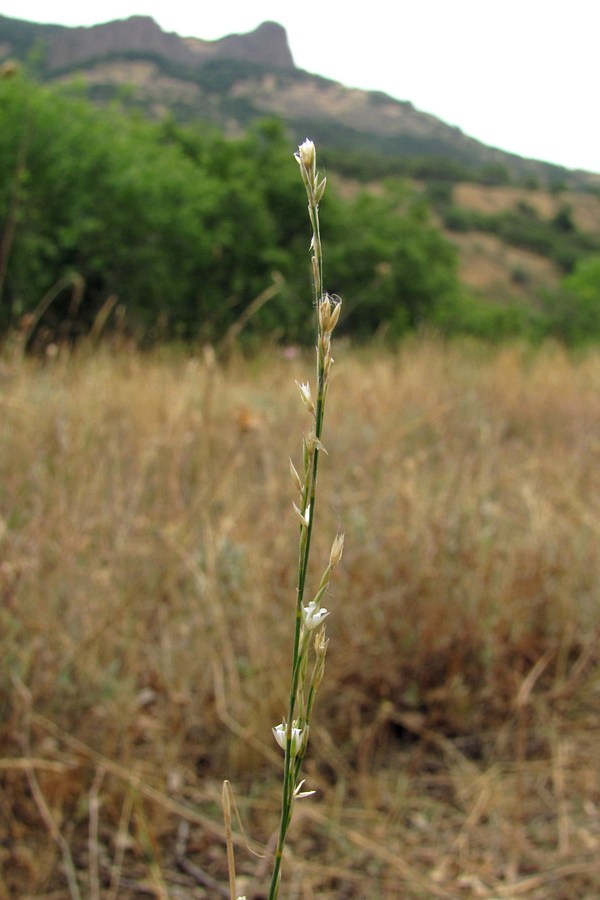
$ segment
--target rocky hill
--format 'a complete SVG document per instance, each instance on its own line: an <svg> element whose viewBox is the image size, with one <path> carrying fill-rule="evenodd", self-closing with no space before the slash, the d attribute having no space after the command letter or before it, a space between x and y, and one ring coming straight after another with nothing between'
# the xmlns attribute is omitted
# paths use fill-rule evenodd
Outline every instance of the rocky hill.
<svg viewBox="0 0 600 900"><path fill-rule="evenodd" d="M544 184L561 183L576 188L600 185L600 176L566 170L540 161L527 160L484 145L431 115L417 111L409 101L398 101L382 93L356 90L295 68L284 28L270 21L248 34L233 34L213 42L166 33L149 17L139 16L86 28L34 24L0 16L0 61L18 60L32 67L39 78L48 81L84 80L92 100L106 101L118 95L152 115L172 114L181 119L202 118L216 123L228 133L237 134L255 119L274 114L286 122L295 141L309 133L322 147L357 157L378 157L386 160L429 159L442 168L454 165L477 174L502 172L515 181L535 180Z"/></svg>
<svg viewBox="0 0 600 900"><path fill-rule="evenodd" d="M0 56L4 58L11 55L23 61L32 50L36 50L38 70L42 76L52 78L56 73L81 66L85 67L99 58L127 56L133 54L158 57L166 61L193 68L215 59L242 59L269 67L294 69L294 65L285 30L276 23L266 22L250 34L228 36L216 41L206 41L196 38L183 38L174 33L164 33L151 17L136 15L129 18L88 27L74 27L36 24L0 16Z"/></svg>

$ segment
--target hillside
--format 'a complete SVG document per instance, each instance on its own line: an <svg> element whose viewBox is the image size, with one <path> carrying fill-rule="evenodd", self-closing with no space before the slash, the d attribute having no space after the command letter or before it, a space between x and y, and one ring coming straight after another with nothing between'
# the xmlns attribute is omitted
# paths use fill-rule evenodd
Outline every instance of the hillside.
<svg viewBox="0 0 600 900"><path fill-rule="evenodd" d="M212 121L231 134L238 134L251 122L268 115L278 116L286 123L295 141L309 132L322 148L351 155L383 156L389 160L426 159L464 168L477 177L493 174L519 181L535 179L544 184L565 183L574 188L599 186L600 176L570 171L547 163L526 159L486 146L432 115L417 111L410 102L396 100L382 93L347 88L338 83L300 70L295 66L284 29L274 22L265 22L253 32L209 41L164 32L150 17L136 16L83 29L29 23L0 16L0 62L11 59L27 63L42 80L54 82L84 81L93 100L104 101L117 97L157 117L169 113L182 120L202 118Z"/></svg>
<svg viewBox="0 0 600 900"><path fill-rule="evenodd" d="M596 195L566 190L553 193L542 190L460 183L454 186L451 199L456 208L475 215L472 228L459 231L446 228L446 234L459 251L461 282L476 292L496 301L527 300L535 303L541 292L557 290L565 269L561 258L531 241L523 241L521 247L505 233L492 233L477 227L477 214L489 217L488 222L509 215L524 222L530 221L535 229L544 229L547 235L555 234L557 244L563 247L576 234L584 244L588 240L590 253L600 234L600 198Z"/></svg>

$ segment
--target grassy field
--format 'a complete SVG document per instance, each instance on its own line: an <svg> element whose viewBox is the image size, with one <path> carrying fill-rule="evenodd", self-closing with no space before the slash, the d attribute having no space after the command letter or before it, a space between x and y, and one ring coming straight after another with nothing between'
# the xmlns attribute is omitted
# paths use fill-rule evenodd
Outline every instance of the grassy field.
<svg viewBox="0 0 600 900"><path fill-rule="evenodd" d="M346 549L328 599L330 647L312 724L305 774L317 796L298 802L289 839L282 892L285 898L598 898L600 888L600 352L572 360L556 346L537 351L422 340L405 344L396 354L338 346L327 416L314 560L321 571L335 532L346 531ZM297 536L287 458L298 461L305 418L294 382L312 376L313 356L288 358L276 350L250 362L162 352L147 356L125 351L61 355L44 363L3 357L0 368L0 898L196 898L229 896L220 798L223 779L231 780L251 850L268 854L279 817L281 756L270 732L286 709L293 620ZM270 861L249 852L236 825L237 889L249 899L265 897Z"/></svg>

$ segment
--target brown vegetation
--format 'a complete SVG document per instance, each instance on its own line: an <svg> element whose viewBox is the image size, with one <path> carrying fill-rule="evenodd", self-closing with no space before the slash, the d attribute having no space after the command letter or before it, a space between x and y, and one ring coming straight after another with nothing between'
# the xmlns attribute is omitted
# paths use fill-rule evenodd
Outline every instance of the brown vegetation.
<svg viewBox="0 0 600 900"><path fill-rule="evenodd" d="M596 194L562 190L554 194L548 191L505 186L480 185L473 183L460 183L454 188L453 199L458 207L491 215L518 209L522 205L529 207L542 219L552 219L565 209L569 210L574 226L585 232L600 232L600 204Z"/></svg>
<svg viewBox="0 0 600 900"><path fill-rule="evenodd" d="M460 233L449 231L445 234L458 250L460 279L462 284L493 301L527 301L536 305L542 293L558 290L564 274L557 263L546 256L510 245L496 235L475 231ZM492 216L527 209L542 220L551 220L566 211L575 227L584 233L600 234L600 205L597 195L565 190L554 193L547 191L506 186L484 185L473 183L459 183L453 189L453 201L458 209Z"/></svg>
<svg viewBox="0 0 600 900"><path fill-rule="evenodd" d="M326 675L317 700L306 767L317 796L299 801L290 835L283 896L310 898L593 898L600 894L600 649L598 616L600 472L600 355L571 360L560 350L489 349L424 341L404 345L396 356L339 348L325 441L315 567L327 561L331 533L346 531L346 551L326 606L332 610ZM296 528L287 460L300 451L297 387L311 370L313 360L273 355L249 362L103 352L57 357L46 364L5 359L0 374L0 631L2 647L0 694L0 897L228 897L220 795L223 778L231 779L249 840L258 851L269 845L278 818L281 757L270 732L285 711L294 601ZM236 851L240 894L263 897L268 863L247 853L240 836Z"/></svg>
<svg viewBox="0 0 600 900"><path fill-rule="evenodd" d="M563 274L558 266L549 259L533 252L509 245L494 235L476 231L464 233L446 233L448 238L458 250L459 278L462 285L495 302L524 301L538 305L540 292L558 289Z"/></svg>

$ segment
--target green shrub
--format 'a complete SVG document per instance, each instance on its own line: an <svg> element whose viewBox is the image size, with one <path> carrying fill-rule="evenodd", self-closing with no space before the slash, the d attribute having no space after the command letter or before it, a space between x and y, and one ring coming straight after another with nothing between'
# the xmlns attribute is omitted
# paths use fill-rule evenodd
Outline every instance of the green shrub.
<svg viewBox="0 0 600 900"><path fill-rule="evenodd" d="M543 323L545 334L559 339L570 345L580 345L600 340L600 254L582 259L576 265L573 273L563 279L560 290L545 296L542 301Z"/></svg>
<svg viewBox="0 0 600 900"><path fill-rule="evenodd" d="M494 342L516 337L527 337L533 334L532 326L534 321L531 309L525 305L513 304L498 305L466 293L458 293L437 306L432 322L442 334L453 335L465 334Z"/></svg>

